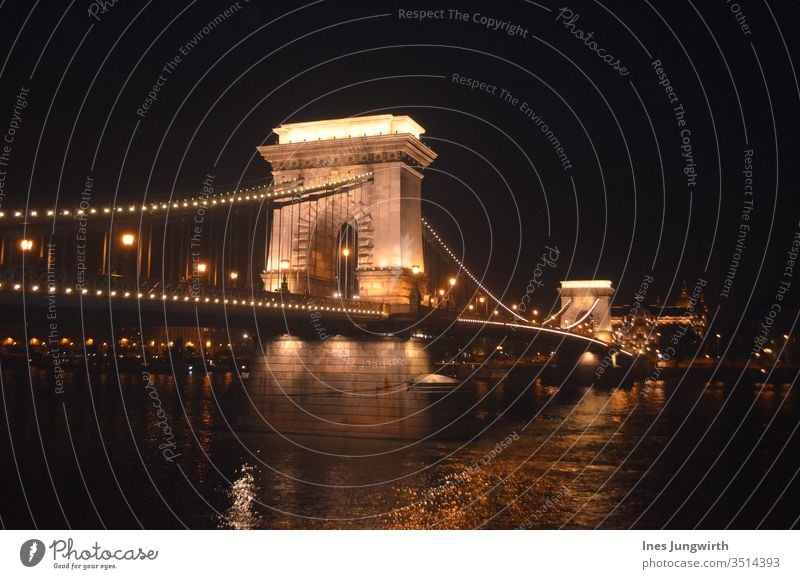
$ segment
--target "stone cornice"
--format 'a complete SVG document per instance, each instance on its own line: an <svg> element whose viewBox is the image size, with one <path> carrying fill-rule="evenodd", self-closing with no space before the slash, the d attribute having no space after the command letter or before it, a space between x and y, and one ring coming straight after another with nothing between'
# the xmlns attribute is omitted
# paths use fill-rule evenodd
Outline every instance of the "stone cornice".
<svg viewBox="0 0 800 579"><path fill-rule="evenodd" d="M368 165L395 162L402 162L414 167L426 167L435 160L437 154L419 140L409 134L396 134L296 143L281 144L258 147L259 152L265 160L271 164L274 172L278 171L356 165Z"/></svg>

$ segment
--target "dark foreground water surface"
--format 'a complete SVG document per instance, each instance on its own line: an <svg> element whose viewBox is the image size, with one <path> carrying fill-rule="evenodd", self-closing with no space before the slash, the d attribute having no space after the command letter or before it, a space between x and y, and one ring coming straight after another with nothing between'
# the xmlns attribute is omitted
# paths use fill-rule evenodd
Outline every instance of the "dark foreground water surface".
<svg viewBox="0 0 800 579"><path fill-rule="evenodd" d="M241 407L241 387L230 373L216 376L157 374L149 391L141 373L68 374L63 395L54 392L52 372L33 370L30 383L24 368L2 368L1 513L3 527L84 528L510 528L647 528L674 527L788 528L796 525L800 509L795 475L800 467L797 439L798 395L790 384L706 380L690 376L645 385L640 382L618 387L596 388L576 380L559 387L518 375L499 385L489 380L473 386L487 400L469 419L486 431L474 441L379 441L239 432L230 426Z"/></svg>

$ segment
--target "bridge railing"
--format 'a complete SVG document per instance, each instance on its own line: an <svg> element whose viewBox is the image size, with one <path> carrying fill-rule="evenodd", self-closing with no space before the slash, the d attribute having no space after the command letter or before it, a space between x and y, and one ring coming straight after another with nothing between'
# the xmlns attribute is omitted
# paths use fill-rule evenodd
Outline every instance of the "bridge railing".
<svg viewBox="0 0 800 579"><path fill-rule="evenodd" d="M139 279L115 275L69 276L62 273L53 273L41 268L2 268L0 272L0 291L78 295L96 297L148 300L157 299L167 301L278 307L383 316L385 312L384 304L354 299L314 296L307 294L294 294L287 291L270 292L256 287L241 288L193 283L189 281L167 282L157 279Z"/></svg>

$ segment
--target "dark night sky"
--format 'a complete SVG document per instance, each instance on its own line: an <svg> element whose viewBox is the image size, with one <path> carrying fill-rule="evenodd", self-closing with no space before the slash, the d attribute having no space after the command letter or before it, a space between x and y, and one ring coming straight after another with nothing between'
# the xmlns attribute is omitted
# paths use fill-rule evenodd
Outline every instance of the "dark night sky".
<svg viewBox="0 0 800 579"><path fill-rule="evenodd" d="M643 275L655 272L657 295L674 297L681 280L709 279L707 299L714 306L734 249L742 212L744 149L754 149L754 207L741 264L722 314L726 324L736 322L755 287L747 318L758 320L772 301L800 215L796 172L800 95L790 59L798 60L798 40L791 30L799 15L798 2L740 2L751 33L745 35L726 1L690 1L533 3L522 1L477 4L461 10L527 28L527 38L446 17L423 22L399 18L399 10L449 8L445 5L386 2L241 2L241 9L202 39L167 77L156 102L143 119L136 113L165 64L230 2L118 2L97 20L88 16L89 1L71 2L5 2L0 8L4 64L0 94L0 125L5 128L21 86L31 90L8 168L3 208L51 205L57 191L61 203L72 206L88 173L103 199L159 199L196 190L208 172L220 183L264 179L269 171L254 147L276 139L269 131L280 123L386 112L411 115L427 129L425 141L440 154L424 180L425 210L457 248L463 234L468 265L478 273L487 267L487 284L517 301L547 243L560 247L563 257L544 279L554 287L559 279L593 277L614 279L620 302L629 302ZM685 111L698 177L691 193L684 175L680 133L671 106L650 62L659 58ZM619 58L630 73L622 77L556 19L564 7L581 16L572 27L594 33L597 45ZM519 110L523 101L542 116L564 147L573 167L565 172L541 130ZM499 87L495 96L451 82L454 73ZM516 106L499 98L501 87L520 99ZM795 312L780 321L790 326Z"/></svg>

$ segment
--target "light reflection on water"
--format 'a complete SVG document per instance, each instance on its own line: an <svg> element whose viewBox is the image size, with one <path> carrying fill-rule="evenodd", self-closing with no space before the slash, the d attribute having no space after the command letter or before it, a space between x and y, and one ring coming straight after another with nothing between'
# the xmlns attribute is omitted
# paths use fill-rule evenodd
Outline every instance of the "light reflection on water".
<svg viewBox="0 0 800 579"><path fill-rule="evenodd" d="M241 468L239 478L234 480L228 493L228 497L232 504L220 519L220 526L237 530L260 528L261 516L255 511L254 507L258 497L259 488L255 483L252 466L245 465Z"/></svg>
<svg viewBox="0 0 800 579"><path fill-rule="evenodd" d="M725 526L744 503L732 526L755 526L767 514L766 527L790 526L799 510L786 502L794 493L781 494L800 465L796 442L790 436L798 422L797 394L788 384L731 384L724 382L640 383L618 388L591 388L578 384L508 383L474 414L482 427L495 423L476 440L419 442L399 451L408 442L305 436L282 437L274 434L229 431L241 401L233 376L159 376L154 381L179 443L180 467L163 461L157 446L162 442L152 406L143 398L139 374L92 377L90 393L85 377L74 377L64 402L81 469L94 499L102 492L96 519L80 479L65 428L64 408L45 397L47 374L33 375L42 436L59 498L69 497L66 513L72 526L235 528L592 528L599 525L611 528L676 526ZM37 517L39 526L64 527L43 462L31 450L41 445L36 430L29 428L31 412L28 388L8 388L20 378L6 372L4 381L18 459L28 495L51 514ZM24 502L7 501L1 514L7 526L25 526ZM11 490L17 471L6 469L1 482ZM736 474L722 501L718 496ZM491 384L481 383L476 388L491 392Z"/></svg>

